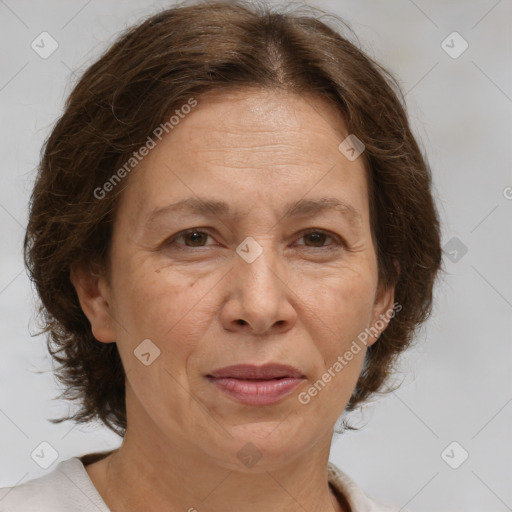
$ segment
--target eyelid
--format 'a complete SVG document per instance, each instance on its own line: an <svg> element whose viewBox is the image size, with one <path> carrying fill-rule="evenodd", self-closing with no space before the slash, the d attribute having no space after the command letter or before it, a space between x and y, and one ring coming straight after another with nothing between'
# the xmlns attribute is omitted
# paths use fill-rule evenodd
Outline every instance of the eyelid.
<svg viewBox="0 0 512 512"><path fill-rule="evenodd" d="M165 240L162 245L167 246L173 244L180 238L188 234L197 232L206 234L208 236L213 239L213 237L208 230L208 228L199 227L195 228L191 228L180 231ZM200 248L201 246L196 247L192 247L184 245L181 246L189 249Z"/></svg>
<svg viewBox="0 0 512 512"><path fill-rule="evenodd" d="M330 237L334 240L334 244L318 247L311 247L304 244L295 244L311 249L322 249L326 250L329 248L334 248L331 246L340 246L346 248L347 244L343 238L335 233L325 229L319 228L308 228L301 231L294 235L294 238L299 235L298 240L312 233L320 233L324 234L328 237ZM180 238L188 234L197 232L205 234L214 240L213 236L210 232L209 228L203 227L197 227L195 228L191 228L180 231L170 237L163 242L163 246L168 246L173 244ZM188 249L197 249L203 247L208 247L208 245L204 246L187 246L183 244L174 246Z"/></svg>
<svg viewBox="0 0 512 512"><path fill-rule="evenodd" d="M298 233L300 235L299 239L300 239L309 234L316 233L320 233L324 234L328 237L330 237L334 240L334 244L330 244L325 246L319 247L309 247L304 244L298 244L311 249L324 249L332 248L332 245L343 246L341 247L346 247L347 245L344 239L339 235L335 233L325 229L319 228L309 228Z"/></svg>

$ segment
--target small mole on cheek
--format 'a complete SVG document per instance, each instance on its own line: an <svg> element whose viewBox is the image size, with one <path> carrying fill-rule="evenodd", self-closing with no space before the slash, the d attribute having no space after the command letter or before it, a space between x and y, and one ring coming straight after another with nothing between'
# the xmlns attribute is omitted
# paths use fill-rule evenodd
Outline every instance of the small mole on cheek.
<svg viewBox="0 0 512 512"><path fill-rule="evenodd" d="M156 273L160 273L161 270L160 269L156 269L155 271Z"/></svg>

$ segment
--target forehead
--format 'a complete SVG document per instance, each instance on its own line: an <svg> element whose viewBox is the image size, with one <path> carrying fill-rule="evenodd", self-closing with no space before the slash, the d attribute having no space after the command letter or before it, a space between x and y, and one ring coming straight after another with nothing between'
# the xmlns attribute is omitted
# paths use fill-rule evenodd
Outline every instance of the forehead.
<svg viewBox="0 0 512 512"><path fill-rule="evenodd" d="M216 91L202 98L191 123L183 123L180 138L200 146L206 137L209 147L209 156L213 163L237 166L241 168L260 168L265 169L310 162L323 155L323 164L327 155L335 153L339 142L346 132L345 123L340 113L327 101L310 95L301 96L284 91L260 89L249 89L228 92ZM271 155L272 161L266 159ZM214 158L217 151L218 158Z"/></svg>
<svg viewBox="0 0 512 512"><path fill-rule="evenodd" d="M249 196L259 204L266 201L274 205L286 199L300 199L310 193L341 192L341 199L348 203L347 195L358 196L352 199L355 208L365 208L367 195L365 166L362 157L352 162L339 153L338 145L348 134L342 115L327 101L314 96L300 96L286 92L256 89L246 89L233 91L217 91L198 98L198 105L191 113L183 117L177 126L157 144L137 167L120 202L128 203L133 215L147 217L154 208L195 196L221 196L234 203L243 191L242 206Z"/></svg>

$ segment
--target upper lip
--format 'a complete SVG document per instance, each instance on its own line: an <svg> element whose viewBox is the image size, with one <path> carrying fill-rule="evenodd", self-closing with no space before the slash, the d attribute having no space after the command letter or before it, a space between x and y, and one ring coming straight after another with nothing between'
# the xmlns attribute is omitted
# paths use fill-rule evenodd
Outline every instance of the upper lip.
<svg viewBox="0 0 512 512"><path fill-rule="evenodd" d="M259 366L248 364L235 365L222 368L209 373L208 376L215 378L255 379L259 379L292 378L303 378L304 376L297 368L287 365L276 363L270 363Z"/></svg>

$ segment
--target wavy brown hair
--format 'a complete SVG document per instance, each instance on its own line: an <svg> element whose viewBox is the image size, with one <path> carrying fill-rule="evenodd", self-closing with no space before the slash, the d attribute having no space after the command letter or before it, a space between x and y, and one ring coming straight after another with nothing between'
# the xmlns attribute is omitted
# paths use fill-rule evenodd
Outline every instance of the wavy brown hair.
<svg viewBox="0 0 512 512"><path fill-rule="evenodd" d="M125 375L116 344L95 341L70 279L70 269L76 265L109 275L109 248L116 205L128 178L99 200L94 194L146 141L156 127L167 120L174 110L192 97L199 99L207 92L245 86L315 95L329 101L342 115L349 130L367 146L363 155L368 174L371 228L375 242L380 284L395 286L395 300L402 308L367 352L365 365L346 410L351 410L385 385L398 355L411 343L416 328L431 314L433 284L441 263L439 221L432 195L430 171L408 124L401 90L391 75L339 32L320 20L322 12L310 9L281 12L263 5L217 1L181 5L162 11L126 31L81 77L65 103L65 110L46 141L30 203L30 215L24 242L25 263L41 300L40 313L50 352L57 364L56 375L65 388L61 396L80 404L74 415L52 420L58 422L68 419L83 423L97 419L122 436L126 430Z"/></svg>

